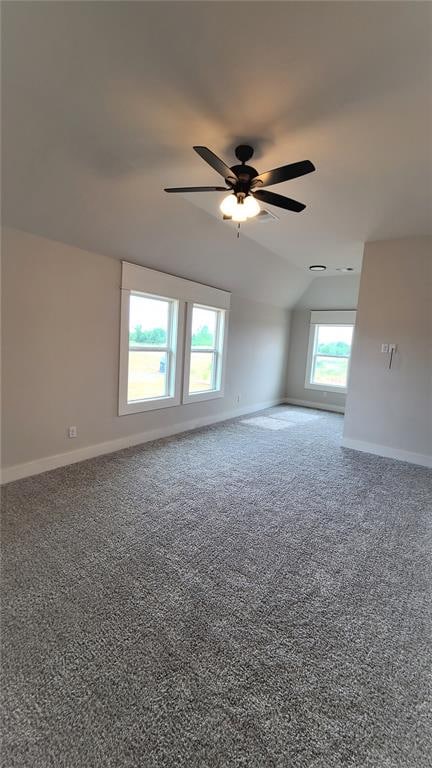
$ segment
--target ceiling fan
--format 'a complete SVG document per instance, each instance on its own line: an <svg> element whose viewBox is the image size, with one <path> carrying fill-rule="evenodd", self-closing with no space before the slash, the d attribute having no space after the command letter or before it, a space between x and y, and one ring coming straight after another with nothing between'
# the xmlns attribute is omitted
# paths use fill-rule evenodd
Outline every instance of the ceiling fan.
<svg viewBox="0 0 432 768"><path fill-rule="evenodd" d="M248 145L239 145L235 150L235 154L240 164L230 167L210 150L202 146L192 147L207 163L223 177L227 186L185 187L166 188L165 192L172 193L206 192L213 191L226 191L230 193L221 203L220 208L225 217L240 223L257 215L261 211L258 201L295 212L300 212L307 206L290 198L262 189L262 187L269 186L296 178L314 171L315 167L309 160L293 163L259 174L256 169L246 164L253 157L254 149Z"/></svg>

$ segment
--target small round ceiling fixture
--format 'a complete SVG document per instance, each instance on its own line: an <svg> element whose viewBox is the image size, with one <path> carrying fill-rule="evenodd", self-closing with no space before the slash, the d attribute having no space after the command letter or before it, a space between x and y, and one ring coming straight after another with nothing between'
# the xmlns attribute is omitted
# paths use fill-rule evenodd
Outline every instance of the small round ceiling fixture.
<svg viewBox="0 0 432 768"><path fill-rule="evenodd" d="M310 271L314 271L318 272L327 270L326 269L326 266L317 264L318 265L310 265L309 268Z"/></svg>
<svg viewBox="0 0 432 768"><path fill-rule="evenodd" d="M343 272L350 272L354 271L354 268L352 267L338 267L337 266L336 271Z"/></svg>

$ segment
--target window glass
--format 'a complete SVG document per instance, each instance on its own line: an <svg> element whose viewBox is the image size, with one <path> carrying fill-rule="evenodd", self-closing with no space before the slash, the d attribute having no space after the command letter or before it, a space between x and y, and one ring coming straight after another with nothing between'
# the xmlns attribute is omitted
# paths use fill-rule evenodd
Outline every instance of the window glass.
<svg viewBox="0 0 432 768"><path fill-rule="evenodd" d="M168 393L168 357L167 353L162 351L140 350L129 350L128 401L129 402L154 398L165 397Z"/></svg>
<svg viewBox="0 0 432 768"><path fill-rule="evenodd" d="M182 403L192 403L223 396L224 390L225 340L227 336L228 314L231 295L225 291L122 261L118 399L118 415L123 415L175 407Z"/></svg>
<svg viewBox="0 0 432 768"><path fill-rule="evenodd" d="M170 299L161 299L141 295L131 294L129 305L129 339L127 399L129 403L168 397L170 388L169 380L171 355L171 332L170 328L173 303Z"/></svg>
<svg viewBox="0 0 432 768"><path fill-rule="evenodd" d="M202 347L209 348L214 348L216 344L217 322L217 311L210 309L194 306L192 317L192 328L191 347L196 348Z"/></svg>
<svg viewBox="0 0 432 768"><path fill-rule="evenodd" d="M223 357L222 357L224 317L223 311L209 307L205 307L198 305L193 305L190 309L192 314L191 319L190 343L189 378L186 383L188 395L197 396L200 392L207 397L212 393L217 393L221 387Z"/></svg>
<svg viewBox="0 0 432 768"><path fill-rule="evenodd" d="M315 359L313 378L313 383L320 384L326 384L334 386L346 387L347 382L348 364L348 358L334 357L324 357L317 355Z"/></svg>
<svg viewBox="0 0 432 768"><path fill-rule="evenodd" d="M317 328L317 334L316 353L327 354L335 356L349 356L351 351L351 347L353 331L353 326L339 326L319 325Z"/></svg>
<svg viewBox="0 0 432 768"><path fill-rule="evenodd" d="M353 331L353 325L324 325L316 325L314 347L312 357L310 383L325 388L325 386L346 388L348 375L349 361L351 350Z"/></svg>
<svg viewBox="0 0 432 768"><path fill-rule="evenodd" d="M215 353L211 352L198 352L192 351L190 364L189 393L210 391L214 389L215 369Z"/></svg>
<svg viewBox="0 0 432 768"><path fill-rule="evenodd" d="M154 346L159 347L167 345L169 332L169 316L170 302L166 300L162 300L132 294L130 298L129 321L129 347L135 347Z"/></svg>

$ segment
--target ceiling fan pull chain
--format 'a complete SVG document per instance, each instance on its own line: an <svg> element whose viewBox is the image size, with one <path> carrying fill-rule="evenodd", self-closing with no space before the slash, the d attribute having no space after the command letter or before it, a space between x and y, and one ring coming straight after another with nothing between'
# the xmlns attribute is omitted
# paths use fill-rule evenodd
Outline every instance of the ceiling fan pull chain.
<svg viewBox="0 0 432 768"><path fill-rule="evenodd" d="M239 239L240 235L240 223L238 223L237 230L237 239Z"/></svg>

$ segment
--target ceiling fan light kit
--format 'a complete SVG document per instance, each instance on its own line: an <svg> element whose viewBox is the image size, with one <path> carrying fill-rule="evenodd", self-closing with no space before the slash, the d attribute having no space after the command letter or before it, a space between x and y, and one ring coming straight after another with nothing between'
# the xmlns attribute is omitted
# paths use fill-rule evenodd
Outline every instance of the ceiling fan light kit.
<svg viewBox="0 0 432 768"><path fill-rule="evenodd" d="M236 222L243 222L250 218L252 218L259 214L261 209L257 201L249 195L246 197L240 194L237 197L233 192L223 199L220 208L223 215L230 218Z"/></svg>
<svg viewBox="0 0 432 768"><path fill-rule="evenodd" d="M305 205L289 198L266 190L262 187L276 184L296 178L314 171L315 167L309 160L293 163L259 174L257 170L246 163L253 157L254 149L248 145L239 145L235 151L236 157L241 163L230 167L210 150L202 146L194 146L194 150L215 170L224 178L226 187L187 187L165 188L167 193L182 193L216 191L225 191L229 192L220 205L220 209L224 218L229 218L238 223L243 222L258 215L261 209L259 202L276 206L294 212L304 211Z"/></svg>

